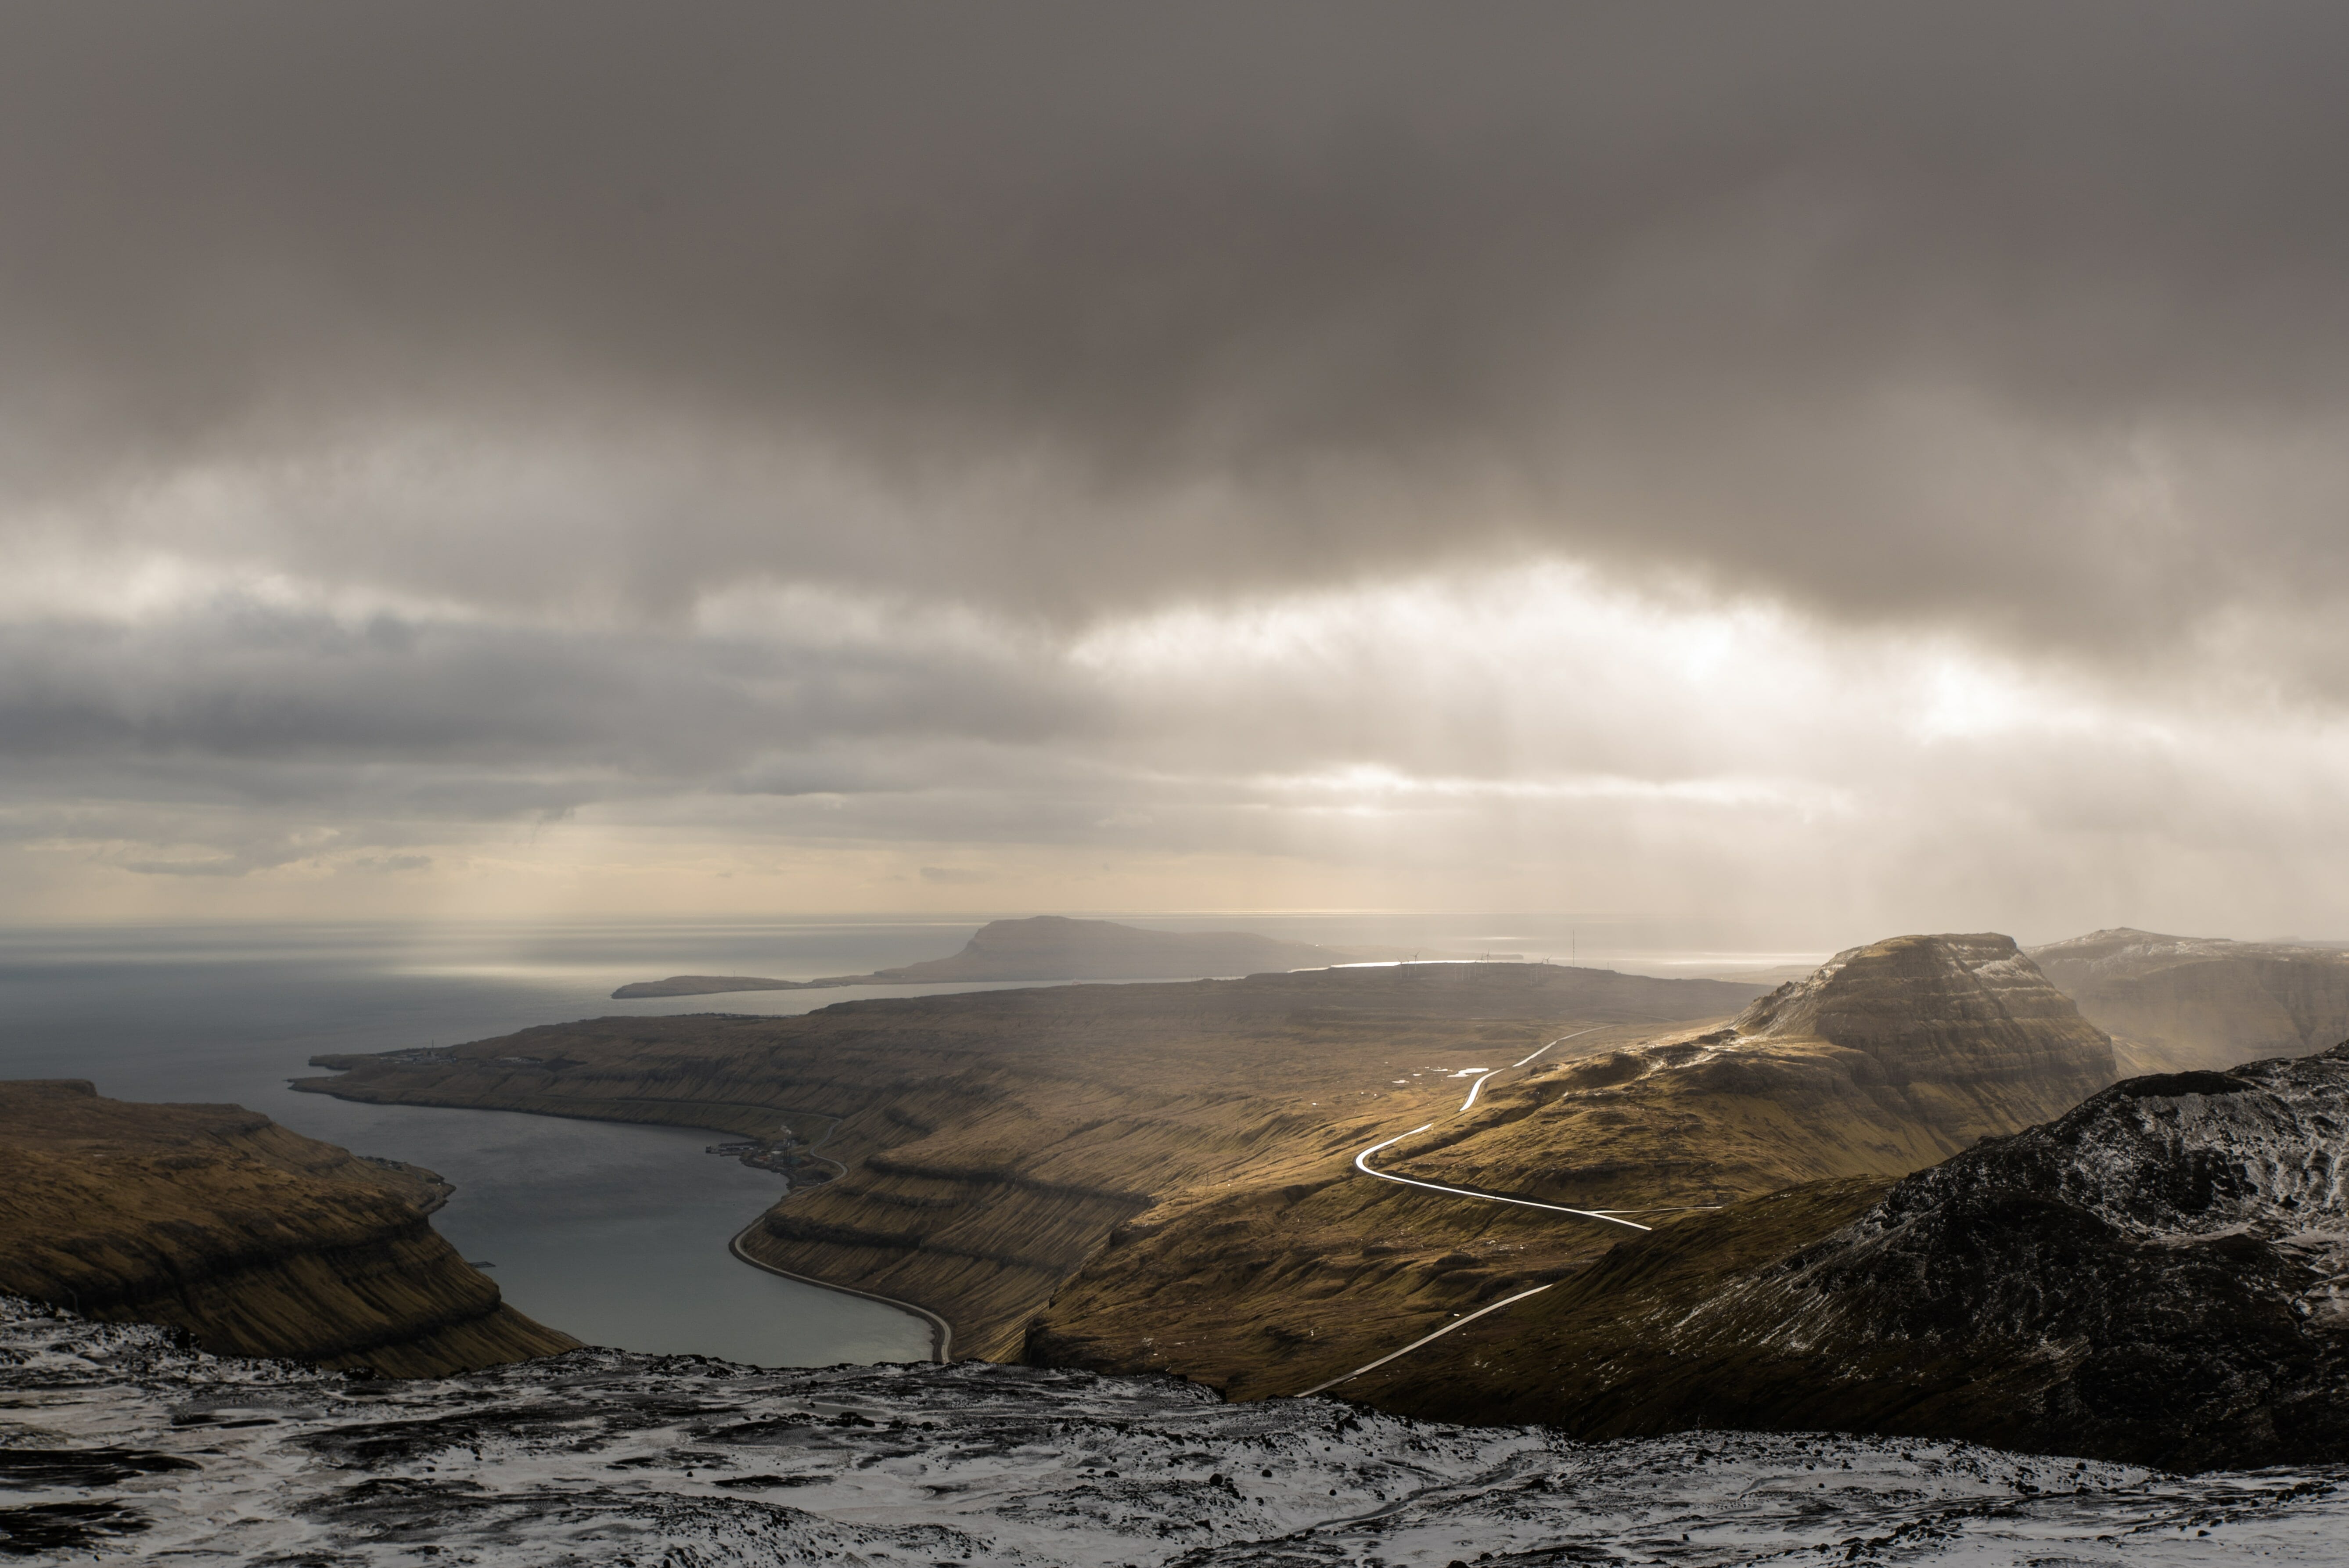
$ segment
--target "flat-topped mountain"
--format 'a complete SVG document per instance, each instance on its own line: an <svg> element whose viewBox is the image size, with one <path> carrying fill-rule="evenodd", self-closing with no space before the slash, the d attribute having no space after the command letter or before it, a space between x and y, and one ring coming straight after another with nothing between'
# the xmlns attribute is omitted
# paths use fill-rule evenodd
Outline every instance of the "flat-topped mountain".
<svg viewBox="0 0 2349 1568"><path fill-rule="evenodd" d="M1409 951L1383 948L1333 948L1239 932L1169 933L1104 921L1047 915L990 922L952 956L863 974L793 981L740 976L682 975L622 986L612 994L616 999L745 991L968 982L1054 982L1078 980L1174 980L1241 975L1361 963L1394 962L1414 956ZM1417 955L1433 959L1459 956L1429 953Z"/></svg>
<svg viewBox="0 0 2349 1568"><path fill-rule="evenodd" d="M1735 1020L1729 1044L1737 1048L1814 1039L1861 1053L1924 1119L1945 1123L1960 1137L2013 1128L2059 1112L2113 1080L2115 1068L2111 1042L2007 935L1981 934L1898 937L1838 954L1807 979L1789 983L1756 1002Z"/></svg>
<svg viewBox="0 0 2349 1568"><path fill-rule="evenodd" d="M2188 1468L2349 1460L2349 1044L2317 1057L2126 1080L2048 1124L1985 1143L1893 1185L1835 1181L1781 1192L1626 1242L1580 1277L1526 1305L1514 1323L1467 1330L1391 1377L1365 1379L1360 1395L1422 1415L1557 1423L1579 1436L1609 1437L1710 1427L1842 1429L1974 1440L2026 1449Z"/></svg>
<svg viewBox="0 0 2349 1568"><path fill-rule="evenodd" d="M2308 1054L2349 1036L2349 953L2324 947L2174 936L2118 927L2030 950L2044 973L2077 1002L2083 1014L2113 1035L2126 1068L2137 1072L2217 1069L2271 1056Z"/></svg>
<svg viewBox="0 0 2349 1568"><path fill-rule="evenodd" d="M394 1376L428 1376L557 1353L578 1344L502 1305L496 1284L463 1261L429 1222L450 1189L429 1171L367 1159L288 1131L264 1116L234 1106L137 1104L101 1099L86 1080L0 1082L0 1290L109 1320L171 1324L221 1354L286 1357L341 1367L366 1363Z"/></svg>
<svg viewBox="0 0 2349 1568"><path fill-rule="evenodd" d="M1759 997L1724 1028L1661 1037L1540 1068L1516 1083L1495 1086L1476 1111L1398 1144L1390 1158L1401 1172L1587 1206L1724 1202L1822 1177L1907 1172L1938 1161L1984 1136L2008 1133L2060 1114L2116 1078L2110 1045L2003 935L1900 936L1840 953L1811 975Z"/></svg>

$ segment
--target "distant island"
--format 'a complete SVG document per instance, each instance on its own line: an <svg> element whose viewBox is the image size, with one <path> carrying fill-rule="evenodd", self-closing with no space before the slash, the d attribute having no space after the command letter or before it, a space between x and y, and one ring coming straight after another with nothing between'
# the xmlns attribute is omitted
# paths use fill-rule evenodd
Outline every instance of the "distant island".
<svg viewBox="0 0 2349 1568"><path fill-rule="evenodd" d="M973 982L1196 979L1366 963L1520 958L1516 954L1468 954L1381 947L1340 949L1237 932L1169 934L1106 921L1037 916L990 922L953 956L864 974L798 981L740 975L682 975L624 985L611 994L615 999L678 996L750 991Z"/></svg>

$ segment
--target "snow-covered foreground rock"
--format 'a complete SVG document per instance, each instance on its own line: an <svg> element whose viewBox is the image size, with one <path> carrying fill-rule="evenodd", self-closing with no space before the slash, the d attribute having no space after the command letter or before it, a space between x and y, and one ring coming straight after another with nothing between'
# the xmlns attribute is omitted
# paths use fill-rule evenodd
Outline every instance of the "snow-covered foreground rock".
<svg viewBox="0 0 2349 1568"><path fill-rule="evenodd" d="M973 1364L777 1371L593 1350L444 1380L369 1381L180 1349L162 1330L85 1322L18 1301L0 1305L0 1553L274 1564L861 1563L905 1568L946 1564L1335 1564L1828 1562L2012 1563L2337 1563L2349 1530L2349 1470L2168 1476L2128 1467L2023 1456L1953 1444L1719 1433L1586 1446L1533 1429L1456 1429L1377 1416L1322 1399L1227 1405L1186 1384Z"/></svg>

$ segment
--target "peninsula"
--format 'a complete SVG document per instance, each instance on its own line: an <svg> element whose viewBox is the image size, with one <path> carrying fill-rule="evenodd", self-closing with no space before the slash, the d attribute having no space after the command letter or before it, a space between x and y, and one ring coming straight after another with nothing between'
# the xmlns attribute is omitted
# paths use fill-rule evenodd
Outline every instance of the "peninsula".
<svg viewBox="0 0 2349 1568"><path fill-rule="evenodd" d="M1154 1212L1211 1196L1315 1191L1342 1177L1354 1149L1459 1100L1470 1078L1569 1034L1598 1050L1731 1014L1755 996L1756 987L1516 963L1340 968L1157 985L1074 985L843 1002L792 1017L709 1015L603 1017L429 1051L314 1057L337 1076L300 1080L295 1088L369 1101L502 1109L721 1130L756 1138L836 1118L823 1151L844 1173L790 1195L741 1238L739 1249L780 1269L916 1304L950 1320L957 1351L1006 1360L1021 1355L1030 1319L1090 1257ZM1350 1326L1367 1344L1456 1308L1485 1282L1452 1274L1453 1236L1433 1227L1347 1265L1366 1285ZM1276 1391L1289 1378L1273 1324L1240 1320L1228 1335L1272 1381L1239 1380L1243 1391ZM1588 1241L1523 1223L1526 1267L1554 1267ZM1213 1276L1241 1238L1223 1236L1194 1262Z"/></svg>
<svg viewBox="0 0 2349 1568"><path fill-rule="evenodd" d="M580 1343L503 1305L496 1285L432 1230L429 1216L451 1190L429 1171L367 1158L294 1133L240 1106L129 1103L100 1098L87 1080L22 1080L0 1083L0 1292L69 1308L93 1319L171 1325L217 1354L295 1359L331 1367L367 1366L390 1376L435 1376L562 1352Z"/></svg>

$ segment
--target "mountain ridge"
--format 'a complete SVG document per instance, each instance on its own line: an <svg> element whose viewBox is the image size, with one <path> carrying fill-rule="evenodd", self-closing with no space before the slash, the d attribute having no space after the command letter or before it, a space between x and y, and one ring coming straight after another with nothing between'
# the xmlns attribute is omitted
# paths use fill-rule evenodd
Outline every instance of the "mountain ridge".
<svg viewBox="0 0 2349 1568"><path fill-rule="evenodd" d="M1733 1019L1690 1029L1564 1040L1517 1074L1498 1074L1465 1106L1457 1099L1418 1130L1400 1119L1367 1134L1354 1152L1378 1141L1380 1170L1393 1178L1574 1210L1620 1212L1736 1202L1800 1181L1897 1176L1936 1163L1987 1134L2009 1133L2061 1112L2114 1079L2111 1046L2003 935L1910 935L1848 949L1808 977L1759 997ZM1620 1228L1599 1221L1396 1185L1342 1161L1302 1170L1278 1185L1237 1183L1166 1202L1129 1221L1030 1325L1026 1358L1112 1372L1169 1369L1246 1394L1296 1391L1362 1364L1350 1318L1363 1301L1336 1287L1350 1270L1371 1274L1399 1240L1454 1239L1438 1264L1449 1292L1473 1284L1476 1305L1569 1276L1604 1254ZM1381 1290L1426 1289L1397 1270Z"/></svg>
<svg viewBox="0 0 2349 1568"><path fill-rule="evenodd" d="M2085 1015L2112 1034L2124 1064L2133 1073L2218 1069L2269 1057L2315 1052L2349 1035L2349 952L2322 945L2175 936L2123 927L2103 930L2030 950L2050 978L2076 1000Z"/></svg>

